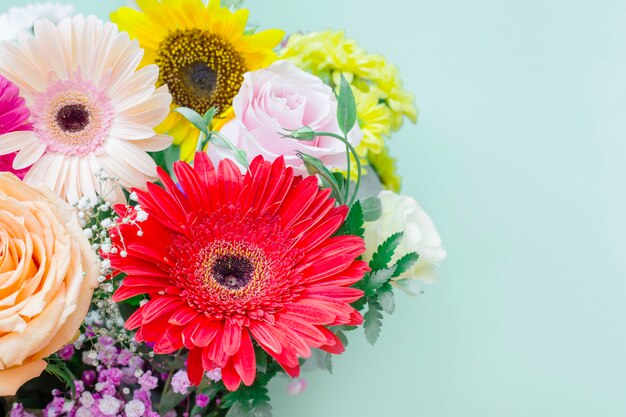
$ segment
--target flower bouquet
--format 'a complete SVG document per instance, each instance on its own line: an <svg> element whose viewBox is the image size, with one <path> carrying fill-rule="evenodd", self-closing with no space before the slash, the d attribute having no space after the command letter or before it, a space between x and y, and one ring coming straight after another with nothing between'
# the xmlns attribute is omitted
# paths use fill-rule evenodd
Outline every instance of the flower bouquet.
<svg viewBox="0 0 626 417"><path fill-rule="evenodd" d="M2 412L12 416L270 416L271 409L267 383L279 373L294 379L289 388L293 393L304 389L301 368L331 368L331 358L344 352L348 334L361 328L372 345L380 335L383 313L393 313L395 291L419 292L412 278L432 279L434 266L446 256L432 221L411 197L399 195L400 181L386 142L407 118L414 122L417 116L412 95L404 90L396 67L379 55L369 54L339 31L287 35L279 30L257 30L247 24L248 12L238 2L213 0L140 0L136 7L121 7L107 23L93 16L71 16L71 8L56 9L35 20L40 9L11 10L1 18L10 21L21 14L30 19L0 44L0 245L0 389Z"/></svg>

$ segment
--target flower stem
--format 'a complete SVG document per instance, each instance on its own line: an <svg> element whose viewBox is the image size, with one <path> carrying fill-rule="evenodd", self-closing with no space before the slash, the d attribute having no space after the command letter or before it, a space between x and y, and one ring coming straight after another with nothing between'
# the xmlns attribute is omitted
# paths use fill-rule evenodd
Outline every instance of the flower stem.
<svg viewBox="0 0 626 417"><path fill-rule="evenodd" d="M349 201L349 207L356 201L356 199L360 185L362 173L362 168L359 156L354 148L350 143L347 138L331 132L315 132L315 136L325 136L332 137L339 140L346 145L348 150L347 155L348 164L347 171L348 178L347 179L347 188L349 188L350 180L350 153L352 153L355 158L357 165L357 178L355 187L352 195ZM346 194L346 201L347 199L347 193Z"/></svg>

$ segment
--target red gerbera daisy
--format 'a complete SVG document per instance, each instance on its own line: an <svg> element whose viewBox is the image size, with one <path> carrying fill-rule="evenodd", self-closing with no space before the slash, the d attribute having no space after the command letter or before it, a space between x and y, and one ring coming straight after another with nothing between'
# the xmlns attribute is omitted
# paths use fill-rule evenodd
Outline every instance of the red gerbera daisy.
<svg viewBox="0 0 626 417"><path fill-rule="evenodd" d="M190 382L199 385L204 371L220 367L224 384L230 390L236 390L241 382L248 386L255 380L256 366L253 339L293 377L299 374L299 357L310 357L312 346L334 354L345 350L341 342L326 326L361 324L362 316L348 304L360 298L362 292L349 286L362 278L367 269L366 263L355 259L364 251L364 241L358 236L332 236L345 220L347 207L335 207L328 190L320 190L315 177L302 178L294 175L281 158L272 163L256 158L244 176L231 160L223 160L216 170L205 153L197 153L193 168L181 161L173 165L181 189L161 170L159 174L165 189L149 183L147 191L136 190L141 206L149 216L141 225L142 236L138 236L136 225L120 223L111 237L118 253L110 256L112 266L127 274L113 298L118 301L146 293L150 299L125 322L128 329L137 329L136 340L155 343L155 353L167 354L184 347L189 349L188 368Z"/></svg>

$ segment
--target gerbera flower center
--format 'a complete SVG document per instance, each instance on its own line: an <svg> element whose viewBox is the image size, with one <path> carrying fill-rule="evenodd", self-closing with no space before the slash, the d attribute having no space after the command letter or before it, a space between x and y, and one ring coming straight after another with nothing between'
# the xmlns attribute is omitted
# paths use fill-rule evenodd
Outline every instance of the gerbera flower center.
<svg viewBox="0 0 626 417"><path fill-rule="evenodd" d="M36 95L33 116L33 127L40 140L45 143L49 151L69 155L84 156L94 151L104 144L110 130L114 113L109 99L104 92L98 89L90 82L83 80L77 75L75 79L64 81L59 81L51 86L45 91Z"/></svg>
<svg viewBox="0 0 626 417"><path fill-rule="evenodd" d="M232 290L236 290L246 286L253 276L254 270L255 269L252 263L245 257L227 255L219 258L214 261L211 270L211 274L216 282L227 289Z"/></svg>
<svg viewBox="0 0 626 417"><path fill-rule="evenodd" d="M260 317L268 317L281 309L283 304L293 298L298 291L297 286L298 273L291 270L302 254L292 248L293 240L272 217L260 216L253 210L242 214L235 206L225 206L215 210L209 215L202 215L194 220L190 236L180 235L174 238L169 248L170 258L176 260L170 273L183 298L194 308L210 317ZM284 276L290 276L291 280L284 280Z"/></svg>
<svg viewBox="0 0 626 417"><path fill-rule="evenodd" d="M159 79L160 84L167 84L174 101L177 105L191 108L203 115L210 107L217 107L222 111L230 107L233 98L237 93L243 81L243 75L247 70L244 59L229 43L218 36L209 32L198 29L172 31L160 44L155 61L160 68Z"/></svg>
<svg viewBox="0 0 626 417"><path fill-rule="evenodd" d="M57 122L60 128L65 131L71 133L83 130L89 122L89 113L83 104L72 104L62 107L57 114Z"/></svg>

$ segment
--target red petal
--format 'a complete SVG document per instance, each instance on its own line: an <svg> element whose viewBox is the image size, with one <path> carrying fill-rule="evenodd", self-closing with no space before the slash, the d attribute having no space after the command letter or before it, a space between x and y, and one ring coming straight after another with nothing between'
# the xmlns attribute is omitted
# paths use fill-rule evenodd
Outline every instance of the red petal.
<svg viewBox="0 0 626 417"><path fill-rule="evenodd" d="M215 168L212 162L208 156L205 152L196 152L194 159L194 169L198 175L199 178L205 187L209 189L217 185L216 179Z"/></svg>
<svg viewBox="0 0 626 417"><path fill-rule="evenodd" d="M207 319L205 319L199 323L193 332L190 337L191 341L195 346L204 347L208 346L214 340L218 334L221 334L222 326L221 322L214 321Z"/></svg>
<svg viewBox="0 0 626 417"><path fill-rule="evenodd" d="M254 381L256 373L256 362L254 349L248 331L244 329L242 335L240 349L233 359L235 369L243 381L245 385L250 386Z"/></svg>
<svg viewBox="0 0 626 417"><path fill-rule="evenodd" d="M162 317L169 312L176 309L182 305L182 303L179 298L169 297L160 297L149 301L145 306L143 315L143 319L144 323L148 323L153 321Z"/></svg>
<svg viewBox="0 0 626 417"><path fill-rule="evenodd" d="M333 216L326 219L314 228L307 230L306 233L302 234L299 241L297 242L296 246L305 250L310 248L314 248L334 234L342 224L344 220L344 218L340 216Z"/></svg>
<svg viewBox="0 0 626 417"><path fill-rule="evenodd" d="M119 302L128 299L141 294L146 294L147 287L133 287L125 286L123 283L115 292L112 297L112 301Z"/></svg>
<svg viewBox="0 0 626 417"><path fill-rule="evenodd" d="M282 352L282 346L279 340L276 339L272 333L265 324L253 323L249 328L253 336L258 343L261 344L264 349L271 352L278 353Z"/></svg>
<svg viewBox="0 0 626 417"><path fill-rule="evenodd" d="M295 187L291 191L283 203L279 211L282 226L286 229L295 223L300 220L300 216L304 213L314 200L317 194L319 188L318 187L317 177L311 176L303 180Z"/></svg>
<svg viewBox="0 0 626 417"><path fill-rule="evenodd" d="M174 166L174 171L179 182L179 183L183 189L192 209L195 210L206 209L208 212L211 208L210 201L207 195L205 187L203 186L197 173L187 163L176 163Z"/></svg>
<svg viewBox="0 0 626 417"><path fill-rule="evenodd" d="M140 307L126 320L124 327L129 330L132 330L137 328L142 325L143 319L143 311L145 307L145 305L144 305Z"/></svg>
<svg viewBox="0 0 626 417"><path fill-rule="evenodd" d="M234 323L229 320L226 320L224 327L222 342L222 346L225 352L228 356L232 356L236 354L240 346L242 334L242 327Z"/></svg>
<svg viewBox="0 0 626 417"><path fill-rule="evenodd" d="M181 307L175 312L173 314L169 319L169 323L176 325L182 326L187 324L197 317L200 313L195 309L185 305Z"/></svg>
<svg viewBox="0 0 626 417"><path fill-rule="evenodd" d="M302 318L313 324L326 324L334 322L336 315L323 308L319 305L306 299L290 304L285 306L285 309L290 315Z"/></svg>
<svg viewBox="0 0 626 417"><path fill-rule="evenodd" d="M178 326L169 326L165 331L161 337L156 343L154 348L154 352L158 354L166 354L171 353L178 350L182 348L182 340L181 335L183 328Z"/></svg>
<svg viewBox="0 0 626 417"><path fill-rule="evenodd" d="M300 336L305 338L311 346L318 346L322 344L326 344L327 342L326 336L307 320L300 317L290 315L289 313L283 313L276 319L289 327Z"/></svg>
<svg viewBox="0 0 626 417"><path fill-rule="evenodd" d="M319 327L320 331L324 332L332 342L326 345L320 347L320 349L332 354L340 354L344 352L345 348L342 343L340 339L333 333L329 329Z"/></svg>
<svg viewBox="0 0 626 417"><path fill-rule="evenodd" d="M220 328L217 333L212 342L204 351L204 355L203 356L209 359L219 367L224 367L228 361L229 357L226 354L222 348L221 343L222 338L223 328Z"/></svg>
<svg viewBox="0 0 626 417"><path fill-rule="evenodd" d="M202 380L204 373L204 369L202 365L202 348L194 348L189 351L188 359L187 363L188 369L188 377L191 383L196 386L199 386Z"/></svg>
<svg viewBox="0 0 626 417"><path fill-rule="evenodd" d="M229 391L233 391L237 390L241 383L241 379L230 361L226 366L222 367L222 381L224 385Z"/></svg>
<svg viewBox="0 0 626 417"><path fill-rule="evenodd" d="M323 286L313 286L306 289L303 294L310 295L313 299L317 296L336 300L347 303L351 303L361 298L363 294L362 290L349 287Z"/></svg>
<svg viewBox="0 0 626 417"><path fill-rule="evenodd" d="M229 159L224 159L220 161L218 168L218 175L217 177L219 186L219 190L222 201L228 201L232 202L236 201L240 191L240 187L242 180L242 176L241 172L235 163Z"/></svg>

